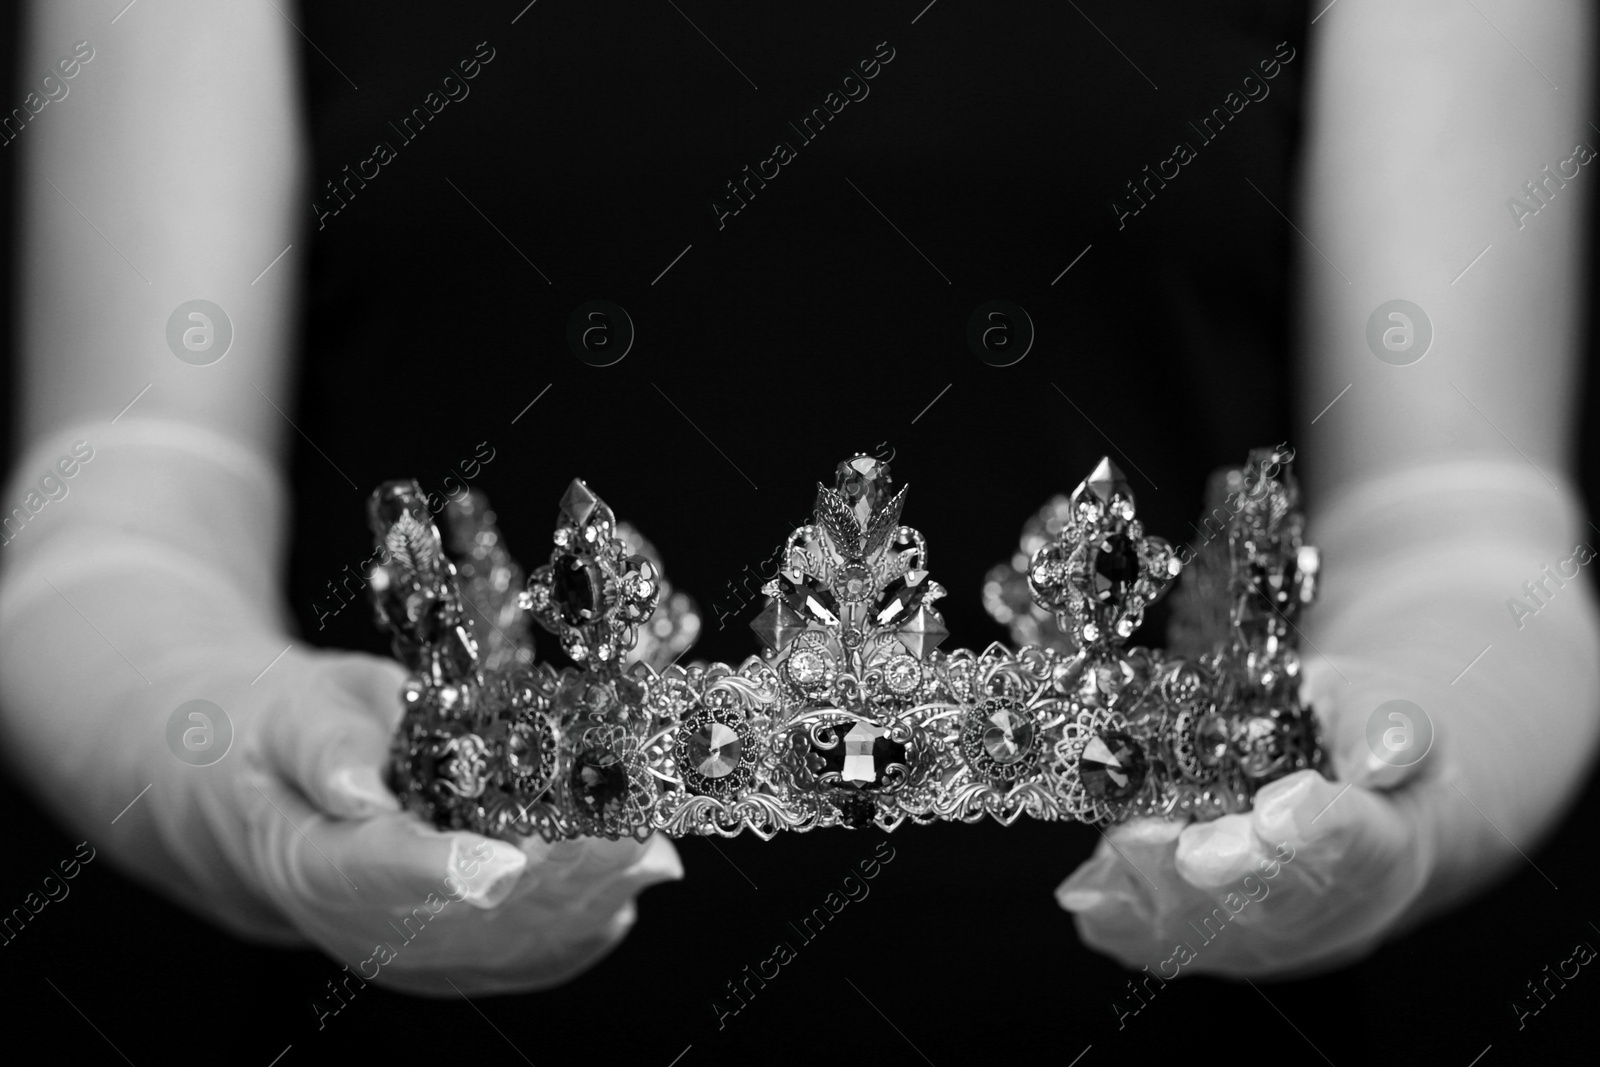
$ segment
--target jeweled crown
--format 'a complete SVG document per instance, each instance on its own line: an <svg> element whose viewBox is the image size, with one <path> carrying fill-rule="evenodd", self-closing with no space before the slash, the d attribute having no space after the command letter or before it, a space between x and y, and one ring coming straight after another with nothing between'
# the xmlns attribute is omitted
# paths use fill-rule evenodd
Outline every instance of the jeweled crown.
<svg viewBox="0 0 1600 1067"><path fill-rule="evenodd" d="M1286 579L1283 560L1305 558L1292 479L1284 465L1252 490L1263 498L1229 517L1229 622L1210 647L1189 660L1126 644L1148 608L1181 573L1179 553L1142 529L1128 483L1107 459L1078 487L1018 574L1055 625L1052 645L942 651L947 633L923 535L900 521L906 498L882 460L859 454L838 465L832 487L819 484L811 522L789 535L753 628L763 650L740 664L677 665L699 621L680 594L663 607L666 584L658 562L631 544L609 508L579 480L564 496L550 560L520 590L487 506L476 495L450 507L461 567L451 564L413 484L392 482L373 495L374 536L395 550L372 582L378 618L414 675L405 689L407 712L393 749L391 784L409 807L437 824L498 835L599 836L773 833L830 826L894 828L906 821L1042 818L1104 823L1140 814L1207 818L1245 807L1261 783L1322 761L1313 714L1298 701L1292 617L1312 596L1311 582ZM555 635L574 667L534 664L524 616ZM1290 627L1267 625L1247 610L1262 598Z"/></svg>

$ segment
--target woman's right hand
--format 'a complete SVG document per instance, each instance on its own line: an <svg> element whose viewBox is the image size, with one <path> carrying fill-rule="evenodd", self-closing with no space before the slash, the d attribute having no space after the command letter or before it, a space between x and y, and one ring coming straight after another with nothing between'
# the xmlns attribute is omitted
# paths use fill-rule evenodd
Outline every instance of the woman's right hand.
<svg viewBox="0 0 1600 1067"><path fill-rule="evenodd" d="M633 898L643 887L682 875L675 851L664 837L645 843L588 839L549 845L535 838L518 845L466 832L440 832L400 808L381 780L391 737L401 715L399 692L405 674L397 664L364 655L291 650L252 686L245 675L259 669L260 656L217 649L212 691L230 691L234 750L210 768L172 767L182 786L148 798L155 819L191 827L177 848L205 842L190 862L199 874L212 857L224 857L245 890L263 899L295 929L363 979L413 992L445 996L535 989L561 982L614 947L633 922Z"/></svg>
<svg viewBox="0 0 1600 1067"><path fill-rule="evenodd" d="M194 459L175 431L124 426L121 441L107 435L68 497L41 512L7 550L0 590L0 672L5 678L3 727L14 761L66 823L143 882L245 937L316 944L364 980L426 994L507 992L551 986L588 966L616 944L634 920L633 898L644 887L683 873L669 841L508 842L434 829L401 808L382 782L391 738L402 713L403 667L387 659L297 646L273 620L286 615L276 595L271 538L259 536L266 480L231 478L224 467Z"/></svg>

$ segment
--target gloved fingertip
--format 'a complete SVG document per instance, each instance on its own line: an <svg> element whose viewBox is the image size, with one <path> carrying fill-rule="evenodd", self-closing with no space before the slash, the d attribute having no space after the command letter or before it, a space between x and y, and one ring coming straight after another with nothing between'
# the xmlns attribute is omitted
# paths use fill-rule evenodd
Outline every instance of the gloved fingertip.
<svg viewBox="0 0 1600 1067"><path fill-rule="evenodd" d="M637 921L638 914L636 904L630 900L623 904L612 918L609 932L612 937L619 938L627 933Z"/></svg>
<svg viewBox="0 0 1600 1067"><path fill-rule="evenodd" d="M1297 847L1303 845L1347 839L1354 828L1361 827L1368 833L1391 809L1381 796L1355 783L1329 781L1312 771L1305 771L1272 785L1286 784L1277 791L1269 787L1258 794L1254 815L1254 831L1267 845Z"/></svg>
<svg viewBox="0 0 1600 1067"><path fill-rule="evenodd" d="M1209 890L1233 884L1253 869L1264 852L1253 828L1252 818L1248 815L1237 814L1222 817L1213 821L1190 824L1181 834L1175 856L1175 865L1181 877L1197 888Z"/></svg>
<svg viewBox="0 0 1600 1067"><path fill-rule="evenodd" d="M1390 790L1396 788L1416 776L1421 763L1396 765L1382 759L1370 750L1356 757L1351 773L1346 778L1369 789Z"/></svg>
<svg viewBox="0 0 1600 1067"><path fill-rule="evenodd" d="M521 849L505 842L460 832L452 837L445 878L453 893L475 907L486 910L496 908L510 896L529 860Z"/></svg>
<svg viewBox="0 0 1600 1067"><path fill-rule="evenodd" d="M644 852L630 872L645 885L666 881L682 880L685 873L681 858L668 838L656 834L649 841Z"/></svg>
<svg viewBox="0 0 1600 1067"><path fill-rule="evenodd" d="M1131 909L1140 910L1142 905L1130 880L1139 877L1125 862L1111 852L1111 859L1106 862L1098 862L1092 859L1081 865L1058 886L1055 894L1059 905L1066 910L1079 914L1095 913L1100 916L1115 911Z"/></svg>
<svg viewBox="0 0 1600 1067"><path fill-rule="evenodd" d="M379 814L400 811L399 801L383 784L377 768L366 765L345 765L330 773L326 795L331 809L330 814L345 818L364 818Z"/></svg>
<svg viewBox="0 0 1600 1067"><path fill-rule="evenodd" d="M1310 770L1296 773L1268 784L1259 791L1254 799L1252 820L1257 834L1269 844L1288 839L1299 843L1327 828L1318 824L1328 822L1326 814L1334 808L1345 790L1353 787L1346 783L1332 783Z"/></svg>
<svg viewBox="0 0 1600 1067"><path fill-rule="evenodd" d="M1070 888L1064 883L1056 892L1058 903L1065 910L1076 913L1082 913L1095 910L1102 906L1106 900L1106 895L1099 890L1082 888Z"/></svg>
<svg viewBox="0 0 1600 1067"><path fill-rule="evenodd" d="M1152 817L1135 819L1117 825L1106 833L1115 845L1125 848L1132 847L1163 848L1179 837L1185 826L1183 822Z"/></svg>

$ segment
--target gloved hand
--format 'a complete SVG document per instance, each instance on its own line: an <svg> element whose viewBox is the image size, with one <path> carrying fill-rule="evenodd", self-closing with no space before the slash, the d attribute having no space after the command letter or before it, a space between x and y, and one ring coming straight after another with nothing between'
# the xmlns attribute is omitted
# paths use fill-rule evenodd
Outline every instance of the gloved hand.
<svg viewBox="0 0 1600 1067"><path fill-rule="evenodd" d="M98 437L68 492L39 512L6 551L0 594L0 672L5 678L3 727L12 761L65 821L140 880L241 935L283 943L314 942L365 981L443 996L534 989L563 981L612 948L633 922L632 899L642 888L683 873L671 844L582 840L550 846L536 839L517 846L467 833L440 833L399 808L380 775L401 709L402 667L372 656L306 650L285 636L276 585L278 486L260 459L202 430L129 420ZM197 699L217 706L208 723L178 709ZM34 452L31 466L47 467L61 443Z"/></svg>
<svg viewBox="0 0 1600 1067"><path fill-rule="evenodd" d="M1307 536L1323 549L1324 587L1305 624L1303 694L1317 710L1338 780L1303 771L1265 786L1249 812L1187 825L1145 819L1113 829L1057 892L1088 945L1164 979L1201 972L1241 976L1282 975L1326 969L1367 953L1385 938L1477 888L1522 860L1580 784L1594 746L1600 697L1595 651L1600 642L1594 599L1582 579L1544 584L1549 595L1534 622L1520 618L1506 606L1544 566L1574 557L1582 528L1572 493L1553 492L1520 470L1473 464L1404 472L1347 494ZM1409 700L1424 712L1408 737L1379 707L1394 699Z"/></svg>
<svg viewBox="0 0 1600 1067"><path fill-rule="evenodd" d="M181 843L196 874L222 855L246 891L264 898L289 924L363 979L417 993L448 996L539 989L569 978L612 948L634 921L633 897L646 886L683 874L672 844L659 836L644 844L586 839L550 845L534 837L518 846L466 832L439 832L404 811L380 781L389 738L402 713L397 693L405 673L394 663L362 655L291 651L252 687L248 678L260 669L261 657L218 648L210 657L213 672L231 662L228 678L215 673L203 690L218 693L235 730L234 749L212 767L173 766L145 799L156 821L184 828Z"/></svg>
<svg viewBox="0 0 1600 1067"><path fill-rule="evenodd" d="M1368 952L1428 884L1437 842L1424 832L1425 821L1414 808L1427 801L1422 790L1391 794L1328 780L1309 770L1273 782L1259 792L1252 811L1188 825L1154 819L1139 820L1110 831L1089 859L1057 891L1062 906L1076 913L1079 932L1085 943L1135 969L1145 967L1167 981L1187 973L1263 976L1333 965Z"/></svg>

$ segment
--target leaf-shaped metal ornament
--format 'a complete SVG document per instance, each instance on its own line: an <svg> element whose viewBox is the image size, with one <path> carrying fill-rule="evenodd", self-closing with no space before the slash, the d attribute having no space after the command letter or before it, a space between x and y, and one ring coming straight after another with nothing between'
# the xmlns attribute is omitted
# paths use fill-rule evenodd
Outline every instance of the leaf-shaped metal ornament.
<svg viewBox="0 0 1600 1067"><path fill-rule="evenodd" d="M437 529L432 523L423 524L410 510L401 513L385 536L385 544L396 567L404 578L418 578L424 582L437 581L443 556Z"/></svg>
<svg viewBox="0 0 1600 1067"><path fill-rule="evenodd" d="M828 534L841 553L850 558L860 557L862 532L858 521L851 507L839 493L819 483L813 518Z"/></svg>
<svg viewBox="0 0 1600 1067"><path fill-rule="evenodd" d="M899 528L899 522L909 486L903 487L893 498L884 504L872 515L863 539L863 556L867 558L876 556L891 540L895 531Z"/></svg>

